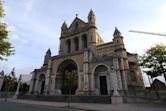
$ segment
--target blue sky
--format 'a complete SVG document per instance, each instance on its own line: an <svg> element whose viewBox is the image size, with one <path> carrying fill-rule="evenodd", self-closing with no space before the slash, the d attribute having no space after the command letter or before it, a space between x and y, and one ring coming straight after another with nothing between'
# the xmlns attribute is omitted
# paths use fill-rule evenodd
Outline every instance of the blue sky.
<svg viewBox="0 0 166 111"><path fill-rule="evenodd" d="M77 14L82 20L87 21L87 17L91 8L95 13L97 22L98 32L103 38L105 42L112 41L112 36L115 26L117 26L124 36L124 40L126 45L126 49L130 52L134 53L143 54L146 49L157 43L161 43L166 44L166 37L147 35L128 32L130 30L136 30L153 32L166 33L166 13L165 15L166 7L166 0L4 0L5 15L4 21L8 24L10 33L9 34L9 39L15 48L16 51L14 56L8 57L8 61L0 61L0 70L4 70L6 74L10 72L15 66L17 75L22 74L28 74L35 68L39 68L43 63L44 54L48 48L51 48L52 54L53 55L59 54L58 53L60 32L62 23L65 21L69 26Z"/></svg>

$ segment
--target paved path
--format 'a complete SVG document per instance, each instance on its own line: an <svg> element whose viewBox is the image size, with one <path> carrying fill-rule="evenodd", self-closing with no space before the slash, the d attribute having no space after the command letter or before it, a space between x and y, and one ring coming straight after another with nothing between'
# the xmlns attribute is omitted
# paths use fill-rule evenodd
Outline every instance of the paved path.
<svg viewBox="0 0 166 111"><path fill-rule="evenodd" d="M115 105L109 104L102 104L86 103L72 103L70 104L71 108L78 109L86 110L101 111L166 111L166 104L152 103L145 103L129 104L119 104ZM16 99L7 99L7 101L11 102L22 103L36 105L49 106L63 108L67 107L67 103L63 102L55 102L39 101L28 100ZM2 99L0 99L0 101L5 101Z"/></svg>
<svg viewBox="0 0 166 111"><path fill-rule="evenodd" d="M65 108L61 108L46 106L38 105L30 104L16 103L10 102L6 101L8 102L0 101L0 111L79 111L81 110L71 109Z"/></svg>

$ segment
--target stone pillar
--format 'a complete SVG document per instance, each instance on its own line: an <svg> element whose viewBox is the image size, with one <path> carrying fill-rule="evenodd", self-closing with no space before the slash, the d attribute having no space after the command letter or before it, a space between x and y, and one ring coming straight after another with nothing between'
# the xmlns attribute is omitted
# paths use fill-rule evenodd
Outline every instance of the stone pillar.
<svg viewBox="0 0 166 111"><path fill-rule="evenodd" d="M55 75L52 75L51 78L51 86L50 91L51 89L50 95L54 95L55 93Z"/></svg>
<svg viewBox="0 0 166 111"><path fill-rule="evenodd" d="M36 79L34 91L35 94L39 94L38 87L39 81L37 77Z"/></svg>
<svg viewBox="0 0 166 111"><path fill-rule="evenodd" d="M49 59L47 72L46 75L45 83L44 90L44 94L48 94L49 92L49 85L50 81L51 69L51 61L52 63L51 59Z"/></svg>
<svg viewBox="0 0 166 111"><path fill-rule="evenodd" d="M113 64L114 64L111 70L111 74L112 76L111 75L112 79L113 86L112 84L113 88L114 92L113 91L113 96L119 96L119 94L117 90L118 90L118 86L117 73L116 74L117 68L116 59L113 59Z"/></svg>
<svg viewBox="0 0 166 111"><path fill-rule="evenodd" d="M114 67L113 67L111 72L112 74L113 79L112 77L113 83L113 90L114 90L113 94L111 98L111 103L114 104L122 104L123 102L123 98L119 95L118 90L118 84L117 73L116 73L118 69L119 71L118 66L118 65L116 61L117 61L117 58L114 58L113 61Z"/></svg>
<svg viewBox="0 0 166 111"><path fill-rule="evenodd" d="M71 39L71 52L74 52L75 50L75 46L74 39Z"/></svg>
<svg viewBox="0 0 166 111"><path fill-rule="evenodd" d="M116 72L118 85L119 90L122 90L123 89L122 84L122 82L120 70L120 65L118 59L119 58L115 58L115 63L114 63L116 67Z"/></svg>
<svg viewBox="0 0 166 111"><path fill-rule="evenodd" d="M121 67L122 73L121 71L122 75L122 79L123 87L124 90L128 90L127 81L126 75L124 67L123 58L120 58L119 60L120 64L119 64Z"/></svg>
<svg viewBox="0 0 166 111"><path fill-rule="evenodd" d="M94 74L93 72L90 76L91 86L91 90L95 90L95 87L94 80L95 82L94 78Z"/></svg>
<svg viewBox="0 0 166 111"><path fill-rule="evenodd" d="M35 72L31 72L32 77L31 78L30 84L29 93L30 95L33 91L34 93L35 80Z"/></svg>
<svg viewBox="0 0 166 111"><path fill-rule="evenodd" d="M81 93L83 88L82 83L83 82L82 79L82 72L80 71L78 71L78 86L76 91L76 95L82 94Z"/></svg>
<svg viewBox="0 0 166 111"><path fill-rule="evenodd" d="M82 84L82 72L79 71L78 74L78 89L80 90L82 87L81 82Z"/></svg>
<svg viewBox="0 0 166 111"><path fill-rule="evenodd" d="M88 60L88 51L85 51L84 53L84 57L83 70L84 86L84 90L86 95L89 91L89 78L88 73L89 69L88 71L89 66L88 68L89 65Z"/></svg>
<svg viewBox="0 0 166 111"><path fill-rule="evenodd" d="M79 39L79 50L82 50L83 49L82 44L82 37L78 37Z"/></svg>
<svg viewBox="0 0 166 111"><path fill-rule="evenodd" d="M61 73L56 73L55 80L54 86L55 85L54 87L55 95L61 95L62 93L61 91L62 83L61 81L62 79L61 75L60 77Z"/></svg>
<svg viewBox="0 0 166 111"><path fill-rule="evenodd" d="M17 87L15 94L13 98L15 98L15 100L18 96L21 83L21 75L20 75Z"/></svg>

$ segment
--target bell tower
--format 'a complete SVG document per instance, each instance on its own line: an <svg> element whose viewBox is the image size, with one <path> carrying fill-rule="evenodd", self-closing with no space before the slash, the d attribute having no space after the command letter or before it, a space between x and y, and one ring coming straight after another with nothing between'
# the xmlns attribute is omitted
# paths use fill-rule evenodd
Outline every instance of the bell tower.
<svg viewBox="0 0 166 111"><path fill-rule="evenodd" d="M96 18L94 13L91 9L88 16L88 29L89 27L88 34L88 45L89 43L88 47L91 49L92 53L95 49L96 47L96 28L97 30L96 23Z"/></svg>

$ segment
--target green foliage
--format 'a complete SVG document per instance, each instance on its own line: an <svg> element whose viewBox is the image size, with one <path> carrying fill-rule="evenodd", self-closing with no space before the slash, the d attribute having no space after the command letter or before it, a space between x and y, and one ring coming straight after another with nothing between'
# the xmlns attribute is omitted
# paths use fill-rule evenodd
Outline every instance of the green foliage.
<svg viewBox="0 0 166 111"><path fill-rule="evenodd" d="M156 45L153 47L152 47L146 51L146 53L142 56L141 61L141 66L143 66L143 70L146 74L151 76L152 78L162 75L163 73L166 80L166 74L165 76L166 72L166 45L160 44L158 44Z"/></svg>
<svg viewBox="0 0 166 111"><path fill-rule="evenodd" d="M4 78L4 81L2 87L2 91L12 91L10 92L16 91L17 85L18 84L16 80L17 79L15 79L12 77L8 75L7 74Z"/></svg>
<svg viewBox="0 0 166 111"><path fill-rule="evenodd" d="M0 60L6 60L5 57L9 56L14 54L14 49L11 45L11 44L8 40L8 34L7 25L4 23L2 23L2 19L4 15L3 4L1 0L0 1Z"/></svg>
<svg viewBox="0 0 166 111"><path fill-rule="evenodd" d="M24 92L28 92L29 88L29 87L30 86L25 83L24 83L20 85L20 90L18 91Z"/></svg>
<svg viewBox="0 0 166 111"><path fill-rule="evenodd" d="M75 70L70 71L72 72L66 72L65 87L66 85L69 89L69 93L71 94L71 90L77 86L77 80L78 82L77 77L77 71Z"/></svg>

